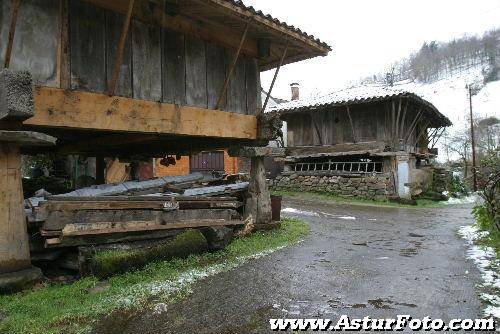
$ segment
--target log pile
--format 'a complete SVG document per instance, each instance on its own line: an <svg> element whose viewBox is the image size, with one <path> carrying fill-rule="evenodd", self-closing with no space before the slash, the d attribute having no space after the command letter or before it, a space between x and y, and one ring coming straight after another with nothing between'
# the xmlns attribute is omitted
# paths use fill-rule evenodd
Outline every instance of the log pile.
<svg viewBox="0 0 500 334"><path fill-rule="evenodd" d="M89 248L147 247L153 244L170 239L188 229L198 229L206 236L210 248L219 248L220 241L228 239L219 231L229 231L231 235L235 229L243 228L243 205L248 182L229 183L224 179L207 179L199 173L181 177L164 178L142 182L131 182L80 189L67 194L53 196L40 191L40 196L26 200L26 210L31 252L33 261L57 263L66 268L82 269L81 252L88 253Z"/></svg>

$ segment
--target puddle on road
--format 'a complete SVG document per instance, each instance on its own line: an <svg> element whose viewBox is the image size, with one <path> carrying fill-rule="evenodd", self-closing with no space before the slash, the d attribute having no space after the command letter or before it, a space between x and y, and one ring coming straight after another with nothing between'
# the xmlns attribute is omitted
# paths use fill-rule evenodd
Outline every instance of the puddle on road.
<svg viewBox="0 0 500 334"><path fill-rule="evenodd" d="M385 310L394 309L390 306L394 303L391 300L385 299L376 299L372 300L368 300L368 303L371 305L376 309L387 309Z"/></svg>
<svg viewBox="0 0 500 334"><path fill-rule="evenodd" d="M377 309L384 309L388 310L390 309L394 309L393 305L400 306L408 307L411 308L415 308L418 306L417 305L409 303L399 302L395 302L391 300L386 298L386 299L379 298L379 299L368 300L368 303Z"/></svg>
<svg viewBox="0 0 500 334"><path fill-rule="evenodd" d="M405 248L400 250L400 255L406 257L412 257L417 255L418 253L418 249L414 248Z"/></svg>

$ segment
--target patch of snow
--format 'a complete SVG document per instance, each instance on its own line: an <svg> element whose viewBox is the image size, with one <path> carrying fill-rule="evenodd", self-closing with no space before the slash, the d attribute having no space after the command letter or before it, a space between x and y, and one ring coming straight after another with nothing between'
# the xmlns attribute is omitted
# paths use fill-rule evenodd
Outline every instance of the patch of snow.
<svg viewBox="0 0 500 334"><path fill-rule="evenodd" d="M153 314L158 315L166 312L167 310L167 305L164 303L158 303L160 304L156 304L153 310Z"/></svg>
<svg viewBox="0 0 500 334"><path fill-rule="evenodd" d="M337 218L340 218L338 219L349 220L356 220L356 217L350 216L341 216Z"/></svg>
<svg viewBox="0 0 500 334"><path fill-rule="evenodd" d="M109 303L122 307L136 306L152 297L164 297L177 294L185 290L189 293L193 292L189 288L192 284L199 280L231 270L251 260L260 258L268 255L286 247L286 246L277 247L251 255L238 257L234 260L212 265L201 269L193 269L180 274L177 278L168 280L162 280L146 283L139 283L125 289L115 298L108 300ZM163 308L162 304L157 304L152 312L162 312Z"/></svg>
<svg viewBox="0 0 500 334"><path fill-rule="evenodd" d="M472 195L460 198L449 198L449 200L445 202L443 203L447 205L465 204L469 204L476 203L478 200L479 199L477 195L474 194Z"/></svg>
<svg viewBox="0 0 500 334"><path fill-rule="evenodd" d="M458 233L465 239L470 248L467 252L467 258L473 260L480 271L483 282L480 287L488 291L500 291L500 276L498 273L498 269L500 268L500 264L496 257L496 252L492 247L480 246L475 244L475 242L488 235L488 232L479 230L478 226L464 226L459 229ZM485 315L500 318L500 297L497 295L492 295L488 293L482 293L481 298L489 304L484 311Z"/></svg>
<svg viewBox="0 0 500 334"><path fill-rule="evenodd" d="M319 215L318 213L310 211L301 210L293 208L285 208L280 212L285 213L289 213L299 215L309 216L313 216L318 217Z"/></svg>
<svg viewBox="0 0 500 334"><path fill-rule="evenodd" d="M484 315L494 317L500 319L500 298L498 295L494 295L483 293L480 297L489 304L484 311Z"/></svg>
<svg viewBox="0 0 500 334"><path fill-rule="evenodd" d="M379 260L386 260L390 258L388 257L379 257L375 259Z"/></svg>

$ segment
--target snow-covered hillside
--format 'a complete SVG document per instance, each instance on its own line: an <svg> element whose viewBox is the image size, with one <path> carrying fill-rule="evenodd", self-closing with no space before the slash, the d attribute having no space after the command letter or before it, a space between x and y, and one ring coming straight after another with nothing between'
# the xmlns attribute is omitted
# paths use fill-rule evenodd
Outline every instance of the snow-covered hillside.
<svg viewBox="0 0 500 334"><path fill-rule="evenodd" d="M473 96L473 106L474 114L482 118L494 116L500 119L500 81L490 82L483 86L483 76L481 72L481 68L476 67L449 77L428 84L416 83L396 83L395 87L416 93L432 103L445 115L454 123L454 128L462 127L468 118L469 112L469 104L467 84L472 84L480 89L478 93Z"/></svg>

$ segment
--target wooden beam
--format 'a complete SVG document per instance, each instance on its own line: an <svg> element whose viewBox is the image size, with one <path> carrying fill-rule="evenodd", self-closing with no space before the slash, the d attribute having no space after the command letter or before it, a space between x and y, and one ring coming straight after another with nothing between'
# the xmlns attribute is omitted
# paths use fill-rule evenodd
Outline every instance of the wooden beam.
<svg viewBox="0 0 500 334"><path fill-rule="evenodd" d="M354 127L353 121L351 115L349 106L346 106L346 109L350 124L352 133L353 135L353 139L354 143L357 143L357 140Z"/></svg>
<svg viewBox="0 0 500 334"><path fill-rule="evenodd" d="M286 45L281 58L277 68L276 68L274 76L271 85L269 89L263 106L261 110L261 113L265 112L268 102L275 84L275 82L279 73L281 67L286 56L288 49L289 45L289 41L287 39Z"/></svg>
<svg viewBox="0 0 500 334"><path fill-rule="evenodd" d="M228 151L229 156L234 157L286 157L286 152L285 148L271 147L238 147L236 148L230 148Z"/></svg>
<svg viewBox="0 0 500 334"><path fill-rule="evenodd" d="M56 128L90 130L119 131L142 133L147 133L227 138L257 140L257 117L255 116L201 108L168 104L122 97L111 97L105 94L77 91L70 91L57 88L38 87L34 89L35 111L35 116L25 121L24 125L34 126L38 128Z"/></svg>
<svg viewBox="0 0 500 334"><path fill-rule="evenodd" d="M236 50L242 34L237 33L230 27L203 22L199 20L182 15L173 16L169 15L165 15L164 5L158 4L151 10L149 1L138 1L134 9L133 18L151 25L159 25L167 29L185 34L192 37L198 38L216 43L234 50ZM125 15L127 11L127 1L91 0L82 0L103 8L121 13ZM253 39L247 39L242 48L241 52L253 58L258 58L257 40Z"/></svg>
<svg viewBox="0 0 500 334"><path fill-rule="evenodd" d="M238 48L235 53L226 78L221 88L219 93L218 98L215 109L217 110L220 109L222 102L227 90L229 82L233 72L238 60L244 41L245 42L248 31L250 25L248 21L247 23L244 32L242 35Z"/></svg>
<svg viewBox="0 0 500 334"><path fill-rule="evenodd" d="M5 56L4 68L9 68L12 52L14 39L16 28L18 13L20 5L20 0L12 0L11 7L11 14L10 19L11 19L9 32L7 46Z"/></svg>
<svg viewBox="0 0 500 334"><path fill-rule="evenodd" d="M390 101L391 107L391 119L392 123L391 128L391 145L394 150L395 146L395 134L396 118L396 114L394 100L392 100Z"/></svg>
<svg viewBox="0 0 500 334"><path fill-rule="evenodd" d="M395 130L394 128L395 133L394 142L394 147L399 147L399 134L400 118L402 107L402 98L400 98L399 101L396 117Z"/></svg>
<svg viewBox="0 0 500 334"><path fill-rule="evenodd" d="M124 233L139 232L154 231L175 229L204 227L217 226L227 226L244 225L244 221L240 220L210 219L197 219L193 220L188 220L173 222L169 222L165 224L160 224L156 221L141 221L117 222L103 222L87 224L68 224L62 231L62 238L76 236Z"/></svg>
<svg viewBox="0 0 500 334"><path fill-rule="evenodd" d="M446 129L446 127L443 127L440 133L435 138L435 139L432 144L431 149L433 149L445 131Z"/></svg>
<svg viewBox="0 0 500 334"><path fill-rule="evenodd" d="M123 62L123 55L127 38L129 28L134 6L135 0L129 0L127 12L124 20L121 33L117 51L112 75L111 80L109 84L108 94L111 96L115 94L116 87L120 72L121 67Z"/></svg>
<svg viewBox="0 0 500 334"><path fill-rule="evenodd" d="M427 121L423 127L420 131L421 132L417 135L416 140L413 146L415 147L417 146L420 139L427 131L427 127L430 125L430 121Z"/></svg>
<svg viewBox="0 0 500 334"><path fill-rule="evenodd" d="M313 113L311 116L311 120L314 126L318 140L321 146L324 144L323 141L320 129L317 122L316 121L316 117L317 113Z"/></svg>
<svg viewBox="0 0 500 334"><path fill-rule="evenodd" d="M409 131L405 139L405 144L406 144L412 135L420 118L422 114L424 109L422 108L420 108L412 122L410 126Z"/></svg>
<svg viewBox="0 0 500 334"><path fill-rule="evenodd" d="M325 55L330 51L327 47L320 45L316 42L310 39L279 24L272 20L256 15L250 11L242 8L240 6L236 5L229 1L221 0L203 0L203 1L217 5L230 11L233 15L236 14L245 19L251 18L257 23L268 29L271 29L281 35L285 35L287 39L291 39L299 41L302 45L307 47L307 49L316 51Z"/></svg>
<svg viewBox="0 0 500 334"><path fill-rule="evenodd" d="M403 112L401 121L399 126L398 135L398 141L403 134L404 128L407 112L408 107L409 105L409 101L407 100L403 108Z"/></svg>
<svg viewBox="0 0 500 334"><path fill-rule="evenodd" d="M81 152L90 151L96 147L108 147L128 145L132 144L145 142L157 140L162 137L158 135L133 135L128 133L126 134L109 135L100 137L94 137L84 140L78 140L78 142L59 146L56 152L59 154L64 155Z"/></svg>

